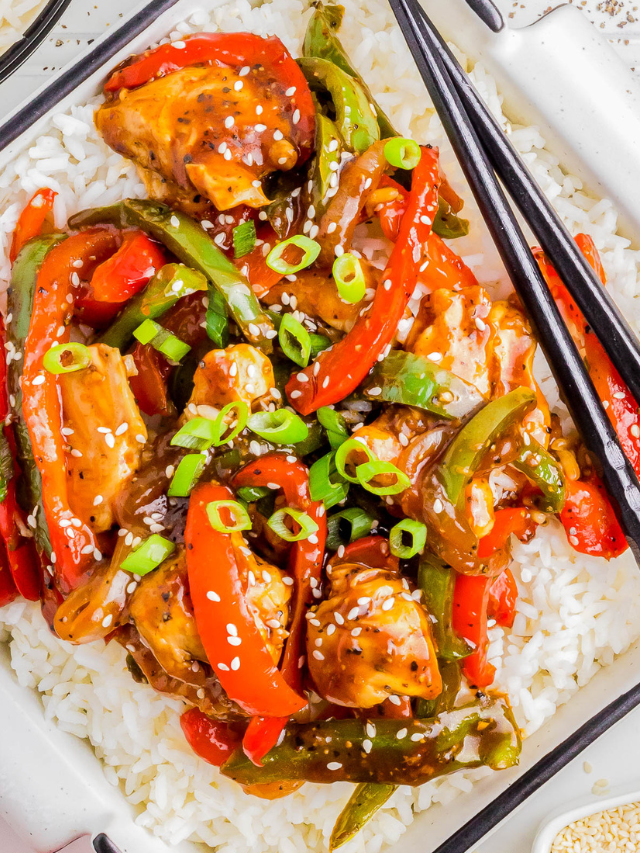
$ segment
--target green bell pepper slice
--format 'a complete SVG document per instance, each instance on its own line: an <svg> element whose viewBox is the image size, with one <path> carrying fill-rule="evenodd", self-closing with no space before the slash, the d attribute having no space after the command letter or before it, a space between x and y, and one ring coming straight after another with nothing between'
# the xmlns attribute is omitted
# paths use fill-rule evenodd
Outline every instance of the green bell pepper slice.
<svg viewBox="0 0 640 853"><path fill-rule="evenodd" d="M529 445L522 445L517 457L510 463L520 471L536 486L540 489L543 495L543 510L555 513L561 512L565 503L565 477L561 465L551 454L531 438Z"/></svg>
<svg viewBox="0 0 640 853"><path fill-rule="evenodd" d="M208 280L213 288L222 295L229 313L250 342L268 353L272 351L273 324L262 309L248 281L219 248L198 222L180 212L174 211L166 205L150 200L129 199L109 207L84 211L72 217L69 221L70 228L80 228L101 223L112 223L119 227L138 227L162 243L184 264L201 272Z"/></svg>
<svg viewBox="0 0 640 853"><path fill-rule="evenodd" d="M423 593L423 603L431 616L432 627L438 658L447 661L458 661L470 655L473 650L453 629L452 621L453 602L456 574L433 555L429 554L421 558L418 570L418 585Z"/></svg>
<svg viewBox="0 0 640 853"><path fill-rule="evenodd" d="M194 292L207 290L207 280L202 273L181 264L167 264L158 271L144 290L131 299L113 323L99 338L100 342L124 351L129 345L135 329L147 319L155 320L161 317L181 298Z"/></svg>
<svg viewBox="0 0 640 853"><path fill-rule="evenodd" d="M347 148L361 154L380 138L380 131L376 117L371 108L367 95L358 81L329 60L313 57L298 59L298 63L313 92L328 92L334 105L336 113L336 125Z"/></svg>
<svg viewBox="0 0 640 853"><path fill-rule="evenodd" d="M443 418L452 419L462 419L473 413L484 403L484 399L476 387L428 359L409 352L397 350L391 352L383 361L377 363L363 385L362 392L366 399L413 406L427 410Z"/></svg>

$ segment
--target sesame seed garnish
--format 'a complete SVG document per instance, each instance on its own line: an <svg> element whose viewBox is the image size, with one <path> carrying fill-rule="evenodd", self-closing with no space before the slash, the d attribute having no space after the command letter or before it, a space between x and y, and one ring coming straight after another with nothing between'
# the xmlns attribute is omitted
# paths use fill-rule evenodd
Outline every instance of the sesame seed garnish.
<svg viewBox="0 0 640 853"><path fill-rule="evenodd" d="M621 400L625 398L625 393L621 391L617 392L616 391L613 395L614 399L616 399Z"/></svg>
<svg viewBox="0 0 640 853"><path fill-rule="evenodd" d="M226 664L222 663L218 663L217 666L220 670L227 672L229 671L229 667Z"/></svg>
<svg viewBox="0 0 640 853"><path fill-rule="evenodd" d="M250 67L248 66L244 66L240 69L239 74L239 76L242 77L247 75L250 71Z"/></svg>
<svg viewBox="0 0 640 853"><path fill-rule="evenodd" d="M178 228L180 224L180 221L177 216L173 215L172 215L170 219L170 223L174 228Z"/></svg>
<svg viewBox="0 0 640 853"><path fill-rule="evenodd" d="M313 657L318 660L320 661L324 660L324 655L317 649L313 651Z"/></svg>
<svg viewBox="0 0 640 853"><path fill-rule="evenodd" d="M486 325L482 319L480 318L476 318L475 321L476 328L480 331L484 331L486 327Z"/></svg>
<svg viewBox="0 0 640 853"><path fill-rule="evenodd" d="M32 384L37 386L43 384L45 381L45 376L42 374L37 375L32 381Z"/></svg>
<svg viewBox="0 0 640 853"><path fill-rule="evenodd" d="M233 671L237 671L240 667L240 658L236 656L231 662L231 668Z"/></svg>
<svg viewBox="0 0 640 853"><path fill-rule="evenodd" d="M412 734L410 739L414 742L417 742L424 739L424 735L420 732L416 732Z"/></svg>
<svg viewBox="0 0 640 853"><path fill-rule="evenodd" d="M327 769L332 771L336 771L342 768L342 763L334 761L335 762L329 762L327 765Z"/></svg>
<svg viewBox="0 0 640 853"><path fill-rule="evenodd" d="M333 624L329 624L326 630L327 636L331 636L336 630L336 626Z"/></svg>
<svg viewBox="0 0 640 853"><path fill-rule="evenodd" d="M630 429L630 432L632 436L636 437L640 437L640 428L637 424L633 424Z"/></svg>
<svg viewBox="0 0 640 853"><path fill-rule="evenodd" d="M375 726L372 722L368 721L367 720L366 726L365 726L367 734L371 737L375 737L377 731Z"/></svg>
<svg viewBox="0 0 640 853"><path fill-rule="evenodd" d="M234 124L234 120L233 116L229 116L225 118L224 124L227 129L231 128Z"/></svg>
<svg viewBox="0 0 640 853"><path fill-rule="evenodd" d="M435 513L441 513L444 509L442 501L440 499L436 499L433 504L433 509Z"/></svg>
<svg viewBox="0 0 640 853"><path fill-rule="evenodd" d="M236 91L240 91L243 87L243 82L241 81L236 81L234 84L234 90Z"/></svg>
<svg viewBox="0 0 640 853"><path fill-rule="evenodd" d="M394 694L393 694L388 697L388 699L392 704L400 706L399 705L401 704L401 700L399 696Z"/></svg>
<svg viewBox="0 0 640 853"><path fill-rule="evenodd" d="M255 130L258 132L264 132L267 128L267 126L261 123L259 123L255 125Z"/></svg>
<svg viewBox="0 0 640 853"><path fill-rule="evenodd" d="M294 583L294 579L288 576L284 576L282 579L283 583L288 586L292 586Z"/></svg>
<svg viewBox="0 0 640 853"><path fill-rule="evenodd" d="M356 619L359 613L359 609L356 605L356 607L354 607L349 611L347 615L347 619L350 621Z"/></svg>
<svg viewBox="0 0 640 853"><path fill-rule="evenodd" d="M294 86L289 88L285 91L285 95L288 97L292 97L295 93L296 91L296 87Z"/></svg>
<svg viewBox="0 0 640 853"><path fill-rule="evenodd" d="M297 125L300 120L301 115L299 110L297 109L296 109L293 114L292 121L294 125Z"/></svg>
<svg viewBox="0 0 640 853"><path fill-rule="evenodd" d="M112 614L108 614L102 621L102 626L106 628L110 626L113 620L113 618Z"/></svg>
<svg viewBox="0 0 640 853"><path fill-rule="evenodd" d="M343 616L338 612L337 611L334 615L335 622L339 625L341 625L341 626L345 624L345 620Z"/></svg>
<svg viewBox="0 0 640 853"><path fill-rule="evenodd" d="M105 442L109 448L113 449L115 446L115 438L113 434L109 433L105 435Z"/></svg>
<svg viewBox="0 0 640 853"><path fill-rule="evenodd" d="M397 739L401 740L402 739L408 734L408 732L407 728L403 728L399 730L398 731L396 735Z"/></svg>
<svg viewBox="0 0 640 853"><path fill-rule="evenodd" d="M134 437L136 441L141 444L145 444L146 442L146 438L143 434L138 434Z"/></svg>
<svg viewBox="0 0 640 853"><path fill-rule="evenodd" d="M250 334L257 337L259 335L260 331L259 327L255 324L254 323L250 323L248 327Z"/></svg>
<svg viewBox="0 0 640 853"><path fill-rule="evenodd" d="M227 641L230 645L234 646L238 646L241 645L242 639L236 636L229 636L227 637Z"/></svg>
<svg viewBox="0 0 640 853"><path fill-rule="evenodd" d="M383 602L381 606L383 611L388 611L393 608L394 604L394 599L392 598L388 598Z"/></svg>
<svg viewBox="0 0 640 853"><path fill-rule="evenodd" d="M362 747L363 745L363 750L368 754L370 753L373 745L371 740L367 739L366 738L363 742Z"/></svg>

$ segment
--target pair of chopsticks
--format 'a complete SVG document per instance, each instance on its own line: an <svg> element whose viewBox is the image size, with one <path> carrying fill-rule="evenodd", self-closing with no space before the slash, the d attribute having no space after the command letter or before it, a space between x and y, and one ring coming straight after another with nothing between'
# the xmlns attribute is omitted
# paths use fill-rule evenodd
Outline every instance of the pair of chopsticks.
<svg viewBox="0 0 640 853"><path fill-rule="evenodd" d="M640 400L640 344L526 167L417 0L390 0L391 6L507 270L534 327L568 409L596 463L596 470L604 481L637 562L640 564L640 484L601 402L498 180L504 184L593 330L636 400Z"/></svg>

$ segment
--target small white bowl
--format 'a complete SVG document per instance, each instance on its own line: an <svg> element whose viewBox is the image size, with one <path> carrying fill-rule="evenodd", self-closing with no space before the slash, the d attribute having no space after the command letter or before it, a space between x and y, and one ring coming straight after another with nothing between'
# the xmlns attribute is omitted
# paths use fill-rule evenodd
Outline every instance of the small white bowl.
<svg viewBox="0 0 640 853"><path fill-rule="evenodd" d="M614 789L614 793L605 797L600 797L596 795L576 800L560 809L553 812L541 826L533 842L532 853L550 853L551 847L556 837L565 827L574 822L598 813L624 805L640 802L640 789Z"/></svg>

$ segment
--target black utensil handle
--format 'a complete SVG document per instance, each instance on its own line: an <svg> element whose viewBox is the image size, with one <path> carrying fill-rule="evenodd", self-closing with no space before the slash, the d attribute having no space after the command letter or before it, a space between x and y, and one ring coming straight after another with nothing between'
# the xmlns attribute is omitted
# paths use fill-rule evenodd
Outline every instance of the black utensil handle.
<svg viewBox="0 0 640 853"><path fill-rule="evenodd" d="M70 0L50 0L38 16L27 29L20 40L10 47L0 58L0 83L9 78L29 57L39 46L60 18L70 3Z"/></svg>
<svg viewBox="0 0 640 853"><path fill-rule="evenodd" d="M533 231L591 327L597 334L609 357L636 399L640 401L640 342L610 295L601 283L564 224L523 161L493 116L434 26L420 8L423 19L468 115L489 156L490 161Z"/></svg>
<svg viewBox="0 0 640 853"><path fill-rule="evenodd" d="M563 321L524 236L509 205L439 54L434 36L425 25L417 0L389 0L467 179L513 283L535 327L542 346L575 424L581 432L587 446L597 459L597 467L613 500L636 560L640 563L640 485L591 382L578 351Z"/></svg>
<svg viewBox="0 0 640 853"><path fill-rule="evenodd" d="M493 32L500 32L505 26L503 17L500 12L491 0L466 0L467 4Z"/></svg>
<svg viewBox="0 0 640 853"><path fill-rule="evenodd" d="M110 840L104 833L100 833L93 839L93 846L96 852L97 853L120 853L120 851Z"/></svg>

